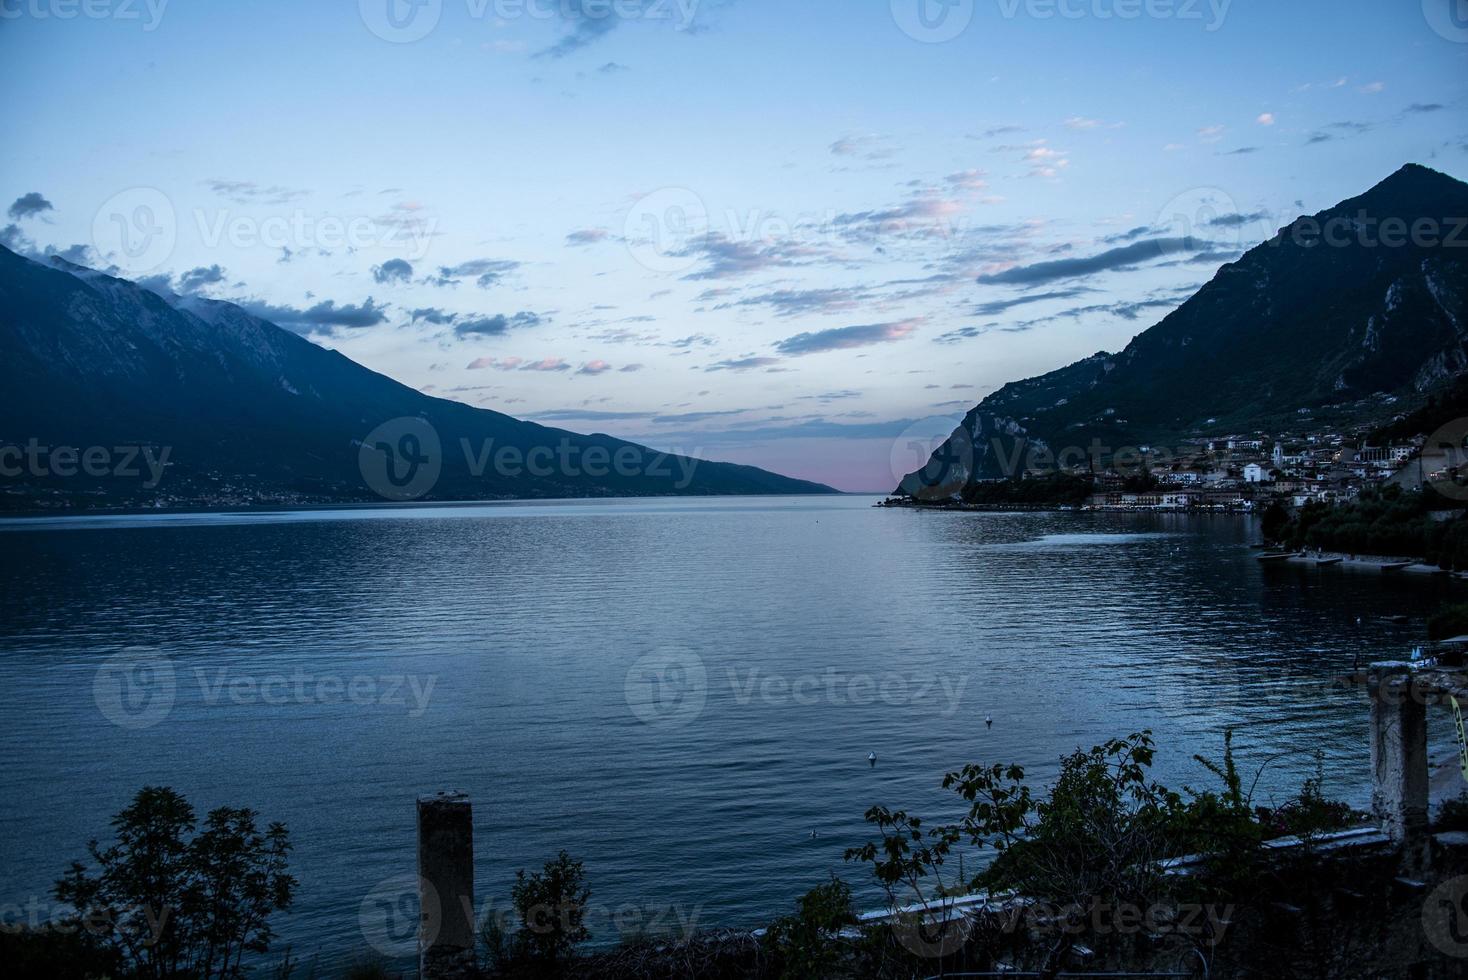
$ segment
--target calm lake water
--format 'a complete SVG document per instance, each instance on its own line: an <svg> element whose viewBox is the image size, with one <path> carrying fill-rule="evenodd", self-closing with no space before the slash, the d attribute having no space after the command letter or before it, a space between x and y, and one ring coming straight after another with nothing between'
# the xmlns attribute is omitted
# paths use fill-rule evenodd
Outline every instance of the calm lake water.
<svg viewBox="0 0 1468 980"><path fill-rule="evenodd" d="M505 909L515 868L536 867L563 847L586 863L596 940L615 941L622 932L762 923L842 864L842 849L868 839L861 814L876 802L947 818L960 809L938 786L944 772L970 762L1020 762L1045 779L1062 753L1150 726L1160 742L1159 775L1171 783L1208 784L1192 754L1219 755L1229 725L1247 770L1283 751L1260 783L1260 798L1286 799L1323 753L1328 792L1366 804L1365 696L1328 683L1362 656L1400 656L1425 636L1423 620L1453 584L1342 571L1260 567L1247 545L1257 534L1248 518L1151 515L955 514L873 509L873 498L766 498L552 503L282 513L0 520L0 683L7 695L0 713L0 909L50 908L49 885L142 785L166 784L184 793L199 809L246 804L290 825L300 886L295 910L277 920L280 940L301 955L412 951L415 797L448 788L473 796L479 902ZM865 903L878 904L863 869L849 868Z"/></svg>

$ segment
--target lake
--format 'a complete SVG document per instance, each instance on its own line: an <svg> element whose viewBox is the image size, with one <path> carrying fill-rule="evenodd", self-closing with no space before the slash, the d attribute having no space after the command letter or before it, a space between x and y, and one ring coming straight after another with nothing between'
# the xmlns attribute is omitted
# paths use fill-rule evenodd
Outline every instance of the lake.
<svg viewBox="0 0 1468 980"><path fill-rule="evenodd" d="M536 868L562 848L584 861L593 899L589 926L600 943L634 932L763 923L842 865L842 849L869 839L861 814L877 802L945 819L960 809L938 786L944 772L971 762L1019 762L1043 781L1064 752L1149 727L1159 739L1158 775L1171 784L1211 785L1193 753L1218 756L1230 725L1245 773L1282 752L1260 780L1259 799L1285 800L1323 757L1327 792L1364 806L1369 798L1365 695L1330 683L1356 658L1399 657L1425 637L1423 620L1456 584L1328 569L1261 567L1248 547L1258 531L1248 517L1104 514L974 514L875 509L869 496L566 502L197 515L107 516L0 520L0 681L7 696L0 723L8 760L0 773L0 905L10 919L54 913L49 886L142 785L172 785L200 809L245 804L289 825L299 886L296 908L277 919L278 946L330 960L360 952L411 954L416 796L461 789L474 800L478 901L504 910L516 868ZM880 904L863 868L846 867L864 905Z"/></svg>

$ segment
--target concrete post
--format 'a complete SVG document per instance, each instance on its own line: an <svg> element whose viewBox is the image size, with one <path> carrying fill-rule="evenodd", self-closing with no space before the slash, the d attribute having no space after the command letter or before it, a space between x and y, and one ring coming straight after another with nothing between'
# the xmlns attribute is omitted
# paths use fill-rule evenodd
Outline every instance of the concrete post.
<svg viewBox="0 0 1468 980"><path fill-rule="evenodd" d="M1428 825L1429 781L1425 699L1414 689L1410 665L1400 662L1372 664L1368 672L1371 730L1371 755L1373 774L1373 809L1385 832L1396 841L1405 843L1421 839Z"/></svg>
<svg viewBox="0 0 1468 980"><path fill-rule="evenodd" d="M468 975L474 968L475 934L473 871L472 811L467 795L439 793L435 796L418 798L417 805L418 846L418 871L420 892L419 967L421 980L438 980Z"/></svg>

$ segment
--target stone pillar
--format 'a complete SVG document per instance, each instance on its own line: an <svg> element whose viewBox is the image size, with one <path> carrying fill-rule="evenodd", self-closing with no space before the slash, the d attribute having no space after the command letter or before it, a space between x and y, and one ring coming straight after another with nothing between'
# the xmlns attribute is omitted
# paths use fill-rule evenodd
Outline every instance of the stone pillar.
<svg viewBox="0 0 1468 980"><path fill-rule="evenodd" d="M1384 832L1399 842L1410 842L1423 837L1428 824L1429 782L1425 700L1414 687L1410 665L1398 662L1372 664L1368 672L1373 780L1372 805Z"/></svg>
<svg viewBox="0 0 1468 980"><path fill-rule="evenodd" d="M435 796L418 798L417 805L418 846L418 871L420 892L419 963L421 980L436 980L467 975L473 969L476 940L475 929L473 873L472 812L467 795L440 793Z"/></svg>

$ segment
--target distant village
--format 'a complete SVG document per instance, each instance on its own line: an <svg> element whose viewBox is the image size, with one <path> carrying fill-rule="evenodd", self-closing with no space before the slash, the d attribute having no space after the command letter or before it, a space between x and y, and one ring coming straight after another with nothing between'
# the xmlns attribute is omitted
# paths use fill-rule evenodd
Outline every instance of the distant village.
<svg viewBox="0 0 1468 980"><path fill-rule="evenodd" d="M1429 481L1445 478L1449 462L1445 456L1422 456L1423 437L1380 446L1351 442L1340 433L1327 432L1232 435L1185 446L1173 454L1169 467L1150 471L1149 487L1139 489L1137 478L1109 469L1096 474L1096 492L1082 509L1250 512L1275 501L1297 508L1311 502L1333 503L1353 500L1364 489L1394 482L1412 490ZM1152 450L1145 446L1138 449L1145 458Z"/></svg>

